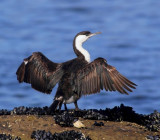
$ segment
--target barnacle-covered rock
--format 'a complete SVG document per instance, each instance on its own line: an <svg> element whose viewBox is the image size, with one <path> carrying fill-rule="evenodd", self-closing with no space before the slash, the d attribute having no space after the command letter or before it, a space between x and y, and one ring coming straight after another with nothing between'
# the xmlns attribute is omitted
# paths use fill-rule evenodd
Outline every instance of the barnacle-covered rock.
<svg viewBox="0 0 160 140"><path fill-rule="evenodd" d="M31 139L40 140L90 140L92 139L88 137L90 136L85 137L85 135L83 133L72 130L70 131L65 131L60 133L56 133L52 134L51 132L47 132L44 130L36 130L38 131L33 131L31 137Z"/></svg>
<svg viewBox="0 0 160 140"><path fill-rule="evenodd" d="M98 122L94 121L96 122L92 125L99 126L104 126L104 123L102 122Z"/></svg>
<svg viewBox="0 0 160 140"><path fill-rule="evenodd" d="M159 131L160 129L160 113L156 111L153 112L155 113L152 113L146 117L145 122L145 124L144 124L149 130L154 131Z"/></svg>
<svg viewBox="0 0 160 140"><path fill-rule="evenodd" d="M135 112L132 107L125 106L122 104L119 106L117 106L111 109L107 108L104 110L100 109L100 110L95 109L83 110L76 111L74 110L68 110L68 112L62 110L61 112L51 112L49 108L47 107L39 108L41 107L26 107L22 106L20 107L16 107L11 111L3 110L5 109L0 110L0 115L24 115L54 115L55 122L60 125L63 126L73 126L73 122L74 122L80 117L86 119L97 120L116 121L125 121L137 123L137 124L142 125L149 129L151 131L160 131L160 113L156 111L155 112L148 115L144 115L136 113Z"/></svg>
<svg viewBox="0 0 160 140"><path fill-rule="evenodd" d="M160 136L158 135L153 136L149 135L146 137L146 140L159 140L160 138Z"/></svg>
<svg viewBox="0 0 160 140"><path fill-rule="evenodd" d="M65 110L62 114L56 115L54 117L56 124L58 124L63 127L65 126L66 127L73 127L73 122L76 122L74 121L79 120L71 114L66 111Z"/></svg>
<svg viewBox="0 0 160 140"><path fill-rule="evenodd" d="M15 137L14 139L11 135L1 134L0 135L0 140L21 140L21 138L19 137Z"/></svg>
<svg viewBox="0 0 160 140"><path fill-rule="evenodd" d="M10 115L10 111L6 110L7 109L3 109L1 110L0 111L0 115Z"/></svg>
<svg viewBox="0 0 160 140"><path fill-rule="evenodd" d="M85 119L98 120L108 120L108 116L103 115L103 113L102 112L95 109L91 109L86 111L88 112L82 117Z"/></svg>
<svg viewBox="0 0 160 140"><path fill-rule="evenodd" d="M31 108L33 107L27 107L21 106L19 107L15 107L11 112L11 114L22 115L50 115L50 112L48 107L42 107L44 108L36 107Z"/></svg>
<svg viewBox="0 0 160 140"><path fill-rule="evenodd" d="M53 140L53 136L51 132L50 131L46 132L45 130L36 130L38 131L33 131L31 135L31 139L40 140Z"/></svg>
<svg viewBox="0 0 160 140"><path fill-rule="evenodd" d="M56 140L91 140L91 138L89 136L85 137L85 135L83 133L72 130L70 131L65 131L61 133L56 133L53 135L55 139Z"/></svg>

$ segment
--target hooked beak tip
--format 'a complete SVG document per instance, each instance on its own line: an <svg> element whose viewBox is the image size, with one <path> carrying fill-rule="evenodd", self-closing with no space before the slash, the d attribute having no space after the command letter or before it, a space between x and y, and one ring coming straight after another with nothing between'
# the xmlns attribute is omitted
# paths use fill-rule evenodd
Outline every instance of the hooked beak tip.
<svg viewBox="0 0 160 140"><path fill-rule="evenodd" d="M101 34L101 32L97 32L95 33L91 33L89 36L91 37L98 34Z"/></svg>
<svg viewBox="0 0 160 140"><path fill-rule="evenodd" d="M101 32L95 32L97 33L93 33L95 34L98 35L96 34L101 34Z"/></svg>

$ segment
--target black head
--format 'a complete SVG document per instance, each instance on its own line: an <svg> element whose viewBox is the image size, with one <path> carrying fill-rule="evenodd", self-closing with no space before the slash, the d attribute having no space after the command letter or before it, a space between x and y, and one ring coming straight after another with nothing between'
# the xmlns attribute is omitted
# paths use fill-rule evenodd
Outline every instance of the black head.
<svg viewBox="0 0 160 140"><path fill-rule="evenodd" d="M76 35L84 35L88 36L92 33L89 31L83 31L81 32L80 32Z"/></svg>
<svg viewBox="0 0 160 140"><path fill-rule="evenodd" d="M82 35L90 36L93 35L91 36L102 33L100 32L92 33L89 31L83 31L81 32L80 32L75 36Z"/></svg>
<svg viewBox="0 0 160 140"><path fill-rule="evenodd" d="M82 43L86 41L88 39L93 36L101 33L101 32L92 33L89 31L81 31L83 32L79 32L75 37L75 40L76 38L78 42Z"/></svg>

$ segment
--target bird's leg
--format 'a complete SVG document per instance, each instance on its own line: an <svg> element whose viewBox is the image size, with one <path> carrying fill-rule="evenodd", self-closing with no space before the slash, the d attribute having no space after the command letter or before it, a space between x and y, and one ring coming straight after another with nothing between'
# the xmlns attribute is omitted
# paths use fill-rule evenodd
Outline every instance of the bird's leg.
<svg viewBox="0 0 160 140"><path fill-rule="evenodd" d="M60 102L56 100L50 105L49 109L50 113L56 111L59 103Z"/></svg>
<svg viewBox="0 0 160 140"><path fill-rule="evenodd" d="M63 97L61 95L60 97L56 97L54 100L54 101L49 108L50 112L55 111L56 111L58 106L59 106L59 110L60 110L63 102Z"/></svg>
<svg viewBox="0 0 160 140"><path fill-rule="evenodd" d="M79 110L78 106L77 101L74 102L75 108L75 110L78 111Z"/></svg>
<svg viewBox="0 0 160 140"><path fill-rule="evenodd" d="M59 113L61 111L62 103L64 102L60 102L59 105Z"/></svg>
<svg viewBox="0 0 160 140"><path fill-rule="evenodd" d="M66 103L64 103L65 110L68 111Z"/></svg>

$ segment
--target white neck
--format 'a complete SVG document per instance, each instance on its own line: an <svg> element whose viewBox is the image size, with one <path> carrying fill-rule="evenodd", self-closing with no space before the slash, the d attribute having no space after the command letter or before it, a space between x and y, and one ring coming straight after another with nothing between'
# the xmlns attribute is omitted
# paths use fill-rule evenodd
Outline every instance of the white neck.
<svg viewBox="0 0 160 140"><path fill-rule="evenodd" d="M84 49L82 45L83 43L81 37L77 37L75 41L75 45L76 49L80 51L84 56L86 61L89 62L90 62L90 55L88 51Z"/></svg>

